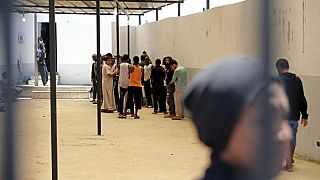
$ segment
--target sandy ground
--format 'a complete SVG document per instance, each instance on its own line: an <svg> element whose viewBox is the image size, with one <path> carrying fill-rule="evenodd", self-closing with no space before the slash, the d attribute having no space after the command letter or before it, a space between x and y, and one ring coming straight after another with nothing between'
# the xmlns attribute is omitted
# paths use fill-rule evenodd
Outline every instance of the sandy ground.
<svg viewBox="0 0 320 180"><path fill-rule="evenodd" d="M87 101L58 100L58 137L59 179L64 180L151 180L162 180L166 179L173 180L200 179L208 163L209 151L198 140L192 124L189 120L175 121L163 119L161 115L151 115L152 109L142 109L140 120L134 120L130 118L123 120L116 119L116 114L102 114L103 136L96 136L96 107ZM17 103L18 129L17 136L18 146L18 180L51 180L50 112L50 100L21 100ZM298 159L293 173L283 172L278 179L283 180L312 180L320 179L320 165Z"/></svg>

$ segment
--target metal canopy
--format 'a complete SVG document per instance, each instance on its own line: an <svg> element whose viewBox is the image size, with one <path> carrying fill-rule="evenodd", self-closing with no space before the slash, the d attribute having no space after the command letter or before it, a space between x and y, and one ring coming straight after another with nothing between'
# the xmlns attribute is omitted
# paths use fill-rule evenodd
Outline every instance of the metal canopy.
<svg viewBox="0 0 320 180"><path fill-rule="evenodd" d="M119 14L136 15L142 15L153 10L159 10L163 7L171 4L178 3L183 3L184 0L118 0L119 4L122 10ZM56 0L55 6L57 14L96 14L96 0ZM48 0L15 0L13 10L14 12L29 13L49 13L49 4ZM100 0L100 10L102 15L112 15L114 12L114 10L117 6L117 0Z"/></svg>

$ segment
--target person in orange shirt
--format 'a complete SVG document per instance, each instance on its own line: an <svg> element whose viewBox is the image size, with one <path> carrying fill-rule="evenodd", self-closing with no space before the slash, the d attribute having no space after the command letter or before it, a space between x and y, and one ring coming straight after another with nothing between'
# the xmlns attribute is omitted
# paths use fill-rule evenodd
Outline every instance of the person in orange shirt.
<svg viewBox="0 0 320 180"><path fill-rule="evenodd" d="M130 73L130 83L128 89L128 102L132 102L133 99L134 101L134 105L132 104L129 106L131 114L131 117L134 117L134 119L140 119L140 117L138 115L138 110L141 109L142 105L142 85L143 71L143 67L139 66L139 57L137 56L136 55L133 59L134 71Z"/></svg>

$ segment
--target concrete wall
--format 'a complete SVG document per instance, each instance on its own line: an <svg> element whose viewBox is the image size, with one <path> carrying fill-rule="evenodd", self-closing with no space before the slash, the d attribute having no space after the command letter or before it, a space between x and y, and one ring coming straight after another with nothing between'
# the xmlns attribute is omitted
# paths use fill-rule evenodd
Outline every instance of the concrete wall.
<svg viewBox="0 0 320 180"><path fill-rule="evenodd" d="M177 18L170 18L158 22L146 24L138 27L136 32L137 48L139 51L146 50L152 59L163 57L167 55L171 55L179 61L184 66L192 68L203 68L220 58L234 54L237 54L245 56L254 57L259 54L259 38L257 29L256 16L252 16L256 10L248 10L250 6L244 6L245 3L238 3L238 4L212 9L205 12Z"/></svg>
<svg viewBox="0 0 320 180"><path fill-rule="evenodd" d="M173 56L179 62L189 70L189 81L198 72L209 64L227 56L240 55L248 57L259 57L260 51L260 26L258 22L259 9L255 0L248 0L245 2L212 9L205 12L183 17L171 18L137 27L136 32L136 47L138 52L146 50L152 59L169 55ZM320 105L320 74L319 70L320 66L320 61L317 59L320 55L318 48L320 44L320 22L317 18L320 14L320 1L316 0L283 0L278 2L272 12L273 16L273 43L274 51L273 58L274 62L278 57L284 57L288 58L291 64L291 70L296 73L302 78L304 85L305 93L309 103L310 125L306 128L300 128L298 135L298 142L297 153L307 158L320 161L320 148L316 147L316 140L320 141L320 135L319 131L320 125L318 108Z"/></svg>
<svg viewBox="0 0 320 180"><path fill-rule="evenodd" d="M119 48L120 46L119 53L122 57L123 54L128 54L128 27L126 26L120 26L119 32L120 31L119 35L120 39ZM130 57L132 60L133 56L139 55L138 56L142 53L137 52L136 43L136 27L134 26L130 26ZM116 27L116 23L113 22L112 25L112 51L113 55L116 55L117 53L117 46Z"/></svg>
<svg viewBox="0 0 320 180"><path fill-rule="evenodd" d="M297 152L301 155L314 160L320 161L320 147L316 147L316 141L320 141L320 120L319 122L320 115L319 111L320 101L320 74L319 70L320 66L320 62L318 58L320 55L318 48L320 45L320 23L317 17L320 15L320 1L314 0L297 0L293 1L287 0L278 2L277 7L273 12L273 21L274 38L276 42L274 60L278 57L284 57L290 60L291 71L298 74L302 79L306 96L309 104L310 124L307 128L300 127L298 135L298 141Z"/></svg>

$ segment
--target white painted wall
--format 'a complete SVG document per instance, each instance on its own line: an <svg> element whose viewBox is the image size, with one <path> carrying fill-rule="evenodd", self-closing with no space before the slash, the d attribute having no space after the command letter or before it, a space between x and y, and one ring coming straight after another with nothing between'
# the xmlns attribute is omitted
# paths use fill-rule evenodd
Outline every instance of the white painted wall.
<svg viewBox="0 0 320 180"><path fill-rule="evenodd" d="M33 66L29 66L28 64L33 63L34 59L34 45L33 41L34 37L33 30L33 15L29 14L26 14L27 21L23 23L21 20L22 18L22 14L18 14L14 13L16 14L12 14L12 21L11 19L12 24L11 37L10 37L12 45L11 49L12 53L11 65L12 71L14 74L14 80L19 81L19 75L18 70L16 65L19 58L23 66L22 67L23 71L27 74L33 72ZM4 56L5 52L4 48L7 44L4 44L4 39L5 35L1 33L0 40L0 59L1 57L0 64L0 75L4 71L6 71L5 66L4 67L5 61ZM18 43L18 35L24 38L22 43ZM3 21L1 18L1 26L0 31L3 31Z"/></svg>
<svg viewBox="0 0 320 180"><path fill-rule="evenodd" d="M92 54L96 53L96 16L90 15L56 15L57 33L57 46L58 72L60 76L62 84L90 84L90 75L92 59L91 58ZM13 23L14 25L12 33L13 51L12 68L16 71L16 62L18 58L20 58L23 66L23 73L32 76L34 73L34 44L34 14L25 14L27 21L23 24L21 20L22 16L21 14L13 14ZM112 16L101 16L101 53L105 54L112 51L111 26ZM48 22L49 18L48 14L37 14L38 22ZM24 35L24 44L18 44L18 34ZM3 48L0 49L0 54L2 54ZM2 42L2 36L0 36L0 42Z"/></svg>
<svg viewBox="0 0 320 180"><path fill-rule="evenodd" d="M96 37L96 16L90 15L56 15L57 33L57 51L58 71L61 79L60 84L90 84L90 75L92 59L91 58L92 54L96 54L97 50ZM101 54L105 54L111 51L111 23L113 16L101 16ZM42 14L38 16L38 22L48 22L48 18L49 18L47 14Z"/></svg>

